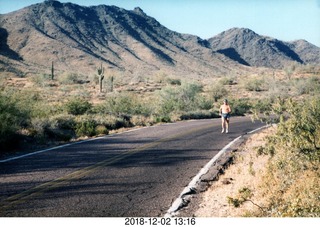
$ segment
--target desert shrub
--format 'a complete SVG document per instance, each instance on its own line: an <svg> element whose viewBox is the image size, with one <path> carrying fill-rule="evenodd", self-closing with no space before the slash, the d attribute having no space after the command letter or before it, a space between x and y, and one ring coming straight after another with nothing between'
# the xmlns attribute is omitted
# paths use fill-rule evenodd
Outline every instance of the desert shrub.
<svg viewBox="0 0 320 227"><path fill-rule="evenodd" d="M50 121L55 123L53 124L56 125L57 128L62 129L70 130L74 128L75 124L75 117L73 115L67 114L62 113L62 114L55 115L51 117L50 116Z"/></svg>
<svg viewBox="0 0 320 227"><path fill-rule="evenodd" d="M230 99L229 102L231 106L232 110L232 115L239 116L243 116L247 113L251 113L252 105L250 99L244 98L240 99Z"/></svg>
<svg viewBox="0 0 320 227"><path fill-rule="evenodd" d="M215 84L211 85L209 89L209 93L213 98L216 103L219 99L220 99L227 96L228 94L228 90L220 83Z"/></svg>
<svg viewBox="0 0 320 227"><path fill-rule="evenodd" d="M93 118L97 125L101 125L105 126L108 130L113 130L118 129L123 127L127 127L131 126L130 120L131 119L125 116L117 116L113 115L106 113L108 114L103 113L103 115L100 111L100 113L91 114L89 115L92 120Z"/></svg>
<svg viewBox="0 0 320 227"><path fill-rule="evenodd" d="M273 100L268 98L264 98L266 99L261 99L257 100L252 104L252 108L254 109L260 113L268 113L272 110L271 105L272 107Z"/></svg>
<svg viewBox="0 0 320 227"><path fill-rule="evenodd" d="M195 99L196 106L198 110L211 110L213 106L213 100L210 98L206 97L202 95L197 95Z"/></svg>
<svg viewBox="0 0 320 227"><path fill-rule="evenodd" d="M158 92L159 101L158 99L158 114L165 116L169 116L170 113L176 111L193 111L199 109L199 100L202 100L199 97L202 90L202 86L194 83L185 83L178 87L169 87L169 86L164 88Z"/></svg>
<svg viewBox="0 0 320 227"><path fill-rule="evenodd" d="M107 134L108 134L109 131L108 130L106 126L102 125L97 125L95 129L95 131L96 135Z"/></svg>
<svg viewBox="0 0 320 227"><path fill-rule="evenodd" d="M83 99L75 98L73 98L66 103L64 107L66 110L68 114L77 115L82 115L89 111L91 109L92 105L92 104L87 101Z"/></svg>
<svg viewBox="0 0 320 227"><path fill-rule="evenodd" d="M35 75L31 77L31 81L35 84L43 87L44 86L45 86L50 77L50 75L46 74L38 74L40 75Z"/></svg>
<svg viewBox="0 0 320 227"><path fill-rule="evenodd" d="M175 110L177 107L176 108L177 96L176 98L177 93L176 89L169 87L164 87L159 93L158 91L159 96L158 111L160 115L167 115L171 112Z"/></svg>
<svg viewBox="0 0 320 227"><path fill-rule="evenodd" d="M18 133L16 132L20 129L25 125L29 118L29 111L20 106L19 105L11 96L6 95L0 92L0 147L4 149L9 147L13 145L13 141L17 142Z"/></svg>
<svg viewBox="0 0 320 227"><path fill-rule="evenodd" d="M252 191L248 188L247 187L243 187L238 190L238 194L234 197L230 197L230 196L227 197L228 203L228 204L233 206L236 207L240 207L243 203L247 201L251 201L250 199L253 195Z"/></svg>
<svg viewBox="0 0 320 227"><path fill-rule="evenodd" d="M254 91L259 92L264 90L263 85L264 85L264 81L263 79L253 78L249 78L243 82L244 84L243 83L244 88L248 91Z"/></svg>
<svg viewBox="0 0 320 227"><path fill-rule="evenodd" d="M41 143L45 143L48 139L51 140L58 140L67 141L71 139L74 135L75 120L73 116L69 115L53 115L55 116L47 117L41 117L43 118L36 117L32 118L31 121L30 125L29 130L32 136L35 138L37 142Z"/></svg>
<svg viewBox="0 0 320 227"><path fill-rule="evenodd" d="M74 115L64 114L59 114L53 116L49 118L49 127L45 129L47 130L45 132L48 137L57 140L68 141L73 137L75 136L74 129L76 124Z"/></svg>
<svg viewBox="0 0 320 227"><path fill-rule="evenodd" d="M172 121L170 115L157 115L156 117L156 121L157 123L161 122L165 122L168 123Z"/></svg>
<svg viewBox="0 0 320 227"><path fill-rule="evenodd" d="M133 125L136 126L149 126L154 124L155 123L155 119L152 117L147 117L143 115L134 115L130 120Z"/></svg>
<svg viewBox="0 0 320 227"><path fill-rule="evenodd" d="M286 147L294 151L297 155L301 155L311 161L312 160L320 161L320 99L317 97L312 97L314 98L307 99L302 102L294 101L291 99L284 101L281 100L282 109L286 110L281 113L279 110L279 104L277 103L273 104L273 109L276 109L275 113L280 113L280 122L278 128L277 134L273 138L273 143L268 145L276 146L274 145ZM288 120L284 120L286 116L290 116Z"/></svg>
<svg viewBox="0 0 320 227"><path fill-rule="evenodd" d="M101 113L110 114L118 116L131 115L139 114L147 116L151 114L151 107L139 100L139 99L136 95L128 93L116 93L118 94L113 94L107 97L105 103L98 108L97 111Z"/></svg>
<svg viewBox="0 0 320 227"><path fill-rule="evenodd" d="M194 111L181 114L180 118L181 120L198 119L205 119L216 118L220 116L216 113L210 111L204 110L200 110L198 111Z"/></svg>
<svg viewBox="0 0 320 227"><path fill-rule="evenodd" d="M48 118L32 118L31 121L30 127L31 135L35 137L39 140L44 140L44 139L46 135L46 130L50 127L50 123Z"/></svg>
<svg viewBox="0 0 320 227"><path fill-rule="evenodd" d="M59 115L63 113L63 106L62 108L61 104L52 104L42 100L41 100L34 102L30 108L30 112L31 118L49 118L53 116Z"/></svg>
<svg viewBox="0 0 320 227"><path fill-rule="evenodd" d="M28 115L32 118L40 118L49 117L55 115L56 115L62 112L62 110L59 104L53 104L42 98L40 93L37 91L26 89L27 90L15 91L15 90L6 92L10 95L11 98L9 99L13 100L20 109L23 109L28 111Z"/></svg>
<svg viewBox="0 0 320 227"><path fill-rule="evenodd" d="M275 122L275 119L271 119L270 116L272 109L272 107L274 100L273 98L265 98L263 99L253 100L252 102L251 111L253 114L253 119L255 120L257 119L268 123Z"/></svg>
<svg viewBox="0 0 320 227"><path fill-rule="evenodd" d="M167 83L171 85L179 85L179 87L182 83L181 84L181 79L169 78L167 78Z"/></svg>
<svg viewBox="0 0 320 227"><path fill-rule="evenodd" d="M266 81L268 82L263 85L267 88L265 89L269 91L263 96L266 96L272 99L274 99L278 97L286 98L290 96L292 92L292 88L291 81L283 80L278 80L274 77L269 77Z"/></svg>
<svg viewBox="0 0 320 227"><path fill-rule="evenodd" d="M268 137L266 146L259 149L260 154L270 154L272 158L270 160L267 167L267 172L264 177L261 186L262 192L267 200L266 209L269 216L304 217L320 217L320 192L319 187L320 167L320 100L317 96L300 102L291 100L281 101L281 105L284 111L280 112L278 103L273 104L274 113L282 114L276 133Z"/></svg>
<svg viewBox="0 0 320 227"><path fill-rule="evenodd" d="M77 119L76 118L75 132L78 137L85 136L95 136L96 134L96 130L97 124L95 120L89 115L85 115L81 117Z"/></svg>
<svg viewBox="0 0 320 227"><path fill-rule="evenodd" d="M320 77L318 76L312 76L306 79L299 79L295 81L294 87L296 88L298 95L309 94L319 94L320 92Z"/></svg>
<svg viewBox="0 0 320 227"><path fill-rule="evenodd" d="M64 73L58 76L58 80L61 84L70 85L76 83L78 79L78 75L74 73Z"/></svg>
<svg viewBox="0 0 320 227"><path fill-rule="evenodd" d="M233 85L237 84L236 79L236 77L232 76L227 76L222 78L221 78L218 83L221 85Z"/></svg>
<svg viewBox="0 0 320 227"><path fill-rule="evenodd" d="M198 108L197 97L199 97L199 94L202 90L202 86L198 84L192 83L184 83L177 91L177 106L178 110L187 111L189 111L194 110Z"/></svg>

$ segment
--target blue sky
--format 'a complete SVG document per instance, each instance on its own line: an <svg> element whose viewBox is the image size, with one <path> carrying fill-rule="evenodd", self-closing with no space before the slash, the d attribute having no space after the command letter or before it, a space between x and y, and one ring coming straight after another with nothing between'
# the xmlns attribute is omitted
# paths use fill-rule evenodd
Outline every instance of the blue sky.
<svg viewBox="0 0 320 227"><path fill-rule="evenodd" d="M90 0L60 0L60 2L71 2L77 4L86 6L103 4L108 5L113 5L130 10L137 6L143 9L146 14L155 18L163 25L172 30L182 33L186 33L196 35L204 39L209 38L225 30L235 27L249 28L261 35L265 35L285 41L291 41L299 39L304 39L320 47L320 0ZM43 0L0 0L0 14L11 12L35 3L43 2Z"/></svg>

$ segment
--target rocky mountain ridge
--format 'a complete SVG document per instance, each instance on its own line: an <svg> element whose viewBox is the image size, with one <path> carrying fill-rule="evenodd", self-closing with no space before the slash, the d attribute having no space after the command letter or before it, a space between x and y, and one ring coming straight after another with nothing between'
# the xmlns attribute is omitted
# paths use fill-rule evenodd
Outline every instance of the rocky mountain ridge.
<svg viewBox="0 0 320 227"><path fill-rule="evenodd" d="M62 3L50 0L39 3L8 14L0 15L0 71L10 70L14 68L33 73L48 69L53 61L57 70L81 73L94 73L101 62L110 70L119 71L129 74L149 75L161 72L175 75L208 77L250 71L252 67L262 67L281 68L293 62L297 63L320 64L320 48L305 41L285 42L259 35L248 29L234 28L219 34L206 41L194 35L182 34L171 30L163 26L155 19L147 15L138 7L133 10L127 10L114 6L103 5L86 7L70 3Z"/></svg>
<svg viewBox="0 0 320 227"><path fill-rule="evenodd" d="M275 68L282 68L291 62L296 62L302 64L313 63L320 64L320 49L304 40L299 40L291 42L285 42L269 37L259 35L250 29L242 28L232 28L217 35L209 39L210 47L215 51L222 53L244 65Z"/></svg>

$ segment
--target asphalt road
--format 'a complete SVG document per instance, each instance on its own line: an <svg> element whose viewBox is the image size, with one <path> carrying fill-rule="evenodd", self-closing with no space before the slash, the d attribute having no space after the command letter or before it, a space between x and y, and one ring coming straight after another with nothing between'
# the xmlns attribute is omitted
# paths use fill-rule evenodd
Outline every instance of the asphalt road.
<svg viewBox="0 0 320 227"><path fill-rule="evenodd" d="M224 146L237 137L262 126L260 122L251 123L250 118L240 117L231 118L231 125L229 134L221 134L220 119L189 121L160 125L108 136L97 139L74 144L20 158L7 161L0 161L0 217L6 217L128 217L154 217L163 216L177 197L204 165L212 159Z"/></svg>

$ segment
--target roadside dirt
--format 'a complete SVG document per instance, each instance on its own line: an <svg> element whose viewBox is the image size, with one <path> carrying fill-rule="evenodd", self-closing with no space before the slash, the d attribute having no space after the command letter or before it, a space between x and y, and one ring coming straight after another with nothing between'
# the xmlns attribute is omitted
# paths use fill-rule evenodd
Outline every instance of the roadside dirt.
<svg viewBox="0 0 320 227"><path fill-rule="evenodd" d="M228 197L236 198L242 188L249 188L253 195L254 196L250 199L260 205L263 200L263 196L259 194L259 182L265 169L265 166L268 160L268 156L257 156L257 152L256 148L264 144L265 142L264 138L268 135L274 132L275 128L271 127L250 136L241 146L235 154L235 160L224 172L217 181L212 181L210 186L205 192L201 193L197 201L198 207L191 209L194 211L192 216L199 217L243 217L247 211L253 211L259 209L259 207L248 201L246 202L238 208L228 203Z"/></svg>

